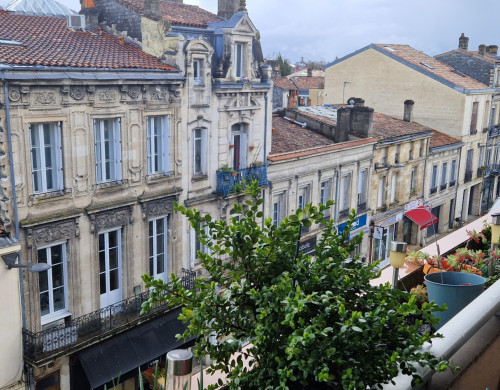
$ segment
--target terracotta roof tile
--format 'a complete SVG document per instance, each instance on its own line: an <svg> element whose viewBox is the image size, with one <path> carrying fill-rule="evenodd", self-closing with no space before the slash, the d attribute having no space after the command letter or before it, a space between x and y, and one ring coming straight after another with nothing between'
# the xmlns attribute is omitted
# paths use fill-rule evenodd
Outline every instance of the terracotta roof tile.
<svg viewBox="0 0 500 390"><path fill-rule="evenodd" d="M181 25L201 27L207 27L207 23L217 21L223 20L223 19L212 13L194 5L182 4L170 1L163 0L160 5L163 18L168 20L175 25ZM124 6L132 10L141 15L143 14L144 0L114 0L115 2Z"/></svg>
<svg viewBox="0 0 500 390"><path fill-rule="evenodd" d="M12 14L5 11L0 11L0 37L18 42L22 45L14 45L0 44L0 63L8 64L76 67L87 68L91 67L102 68L124 68L151 69L173 71L172 67L161 62L154 57L145 53L137 46L126 42L121 46L119 38L105 32L75 31L69 30L65 18Z"/></svg>
<svg viewBox="0 0 500 390"><path fill-rule="evenodd" d="M304 68L289 75L290 78L297 77L307 76L307 68ZM312 76L315 77L325 77L325 72L322 70L313 70L312 72Z"/></svg>
<svg viewBox="0 0 500 390"><path fill-rule="evenodd" d="M429 147L432 148L438 147L455 144L456 143L461 143L461 141L460 140L435 130L433 130L433 133L430 139L430 142Z"/></svg>
<svg viewBox="0 0 500 390"><path fill-rule="evenodd" d="M415 122L409 122L376 112L373 113L373 137L380 139L388 139L406 135L411 135L433 131L433 129Z"/></svg>
<svg viewBox="0 0 500 390"><path fill-rule="evenodd" d="M286 90L295 90L297 89L295 85L287 78L285 77L284 77L277 79L273 79L274 87Z"/></svg>
<svg viewBox="0 0 500 390"><path fill-rule="evenodd" d="M311 89L323 89L324 87L324 77L309 77L305 76L307 77L290 77L290 78L296 86L297 88L302 90Z"/></svg>
<svg viewBox="0 0 500 390"><path fill-rule="evenodd" d="M407 45L393 44L373 44L389 54L400 58L418 67L458 86L467 89L487 89L488 86L468 76L456 72L453 67L450 66Z"/></svg>

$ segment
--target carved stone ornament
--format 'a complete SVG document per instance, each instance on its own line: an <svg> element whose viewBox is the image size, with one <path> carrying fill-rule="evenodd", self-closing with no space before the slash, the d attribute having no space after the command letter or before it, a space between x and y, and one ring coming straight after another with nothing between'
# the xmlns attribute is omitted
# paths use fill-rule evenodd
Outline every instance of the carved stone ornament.
<svg viewBox="0 0 500 390"><path fill-rule="evenodd" d="M133 99L138 99L141 95L141 90L139 86L134 86L136 87L131 87L128 92L128 95Z"/></svg>
<svg viewBox="0 0 500 390"><path fill-rule="evenodd" d="M19 101L21 97L21 93L19 89L10 89L8 94L10 101L15 102Z"/></svg>
<svg viewBox="0 0 500 390"><path fill-rule="evenodd" d="M56 103L56 96L55 92L51 91L37 91L35 92L34 93L34 102L37 104L47 105Z"/></svg>
<svg viewBox="0 0 500 390"><path fill-rule="evenodd" d="M99 91L98 93L98 97L99 101L104 102L111 102L115 100L115 92L113 91L106 90L104 91Z"/></svg>
<svg viewBox="0 0 500 390"><path fill-rule="evenodd" d="M142 204L144 218L147 219L154 217L170 214L173 212L173 204L174 198L171 197L149 201Z"/></svg>
<svg viewBox="0 0 500 390"><path fill-rule="evenodd" d="M169 86L170 94L170 102L175 102L180 101L181 92L180 87L180 85L176 84L174 84Z"/></svg>
<svg viewBox="0 0 500 390"><path fill-rule="evenodd" d="M64 221L56 222L33 228L28 230L28 236L32 236L32 243L37 247L58 241L69 240L78 236L78 231L77 224L75 220L68 220Z"/></svg>
<svg viewBox="0 0 500 390"><path fill-rule="evenodd" d="M160 100L164 100L168 93L167 89L165 87L161 87L157 86L151 89L151 99L159 101Z"/></svg>
<svg viewBox="0 0 500 390"><path fill-rule="evenodd" d="M75 100L82 100L85 96L85 88L83 87L73 87L72 89L71 87L70 96Z"/></svg>
<svg viewBox="0 0 500 390"><path fill-rule="evenodd" d="M109 229L118 227L130 224L132 221L132 211L131 207L117 209L101 212L94 214L90 214L91 224L91 232L96 233Z"/></svg>

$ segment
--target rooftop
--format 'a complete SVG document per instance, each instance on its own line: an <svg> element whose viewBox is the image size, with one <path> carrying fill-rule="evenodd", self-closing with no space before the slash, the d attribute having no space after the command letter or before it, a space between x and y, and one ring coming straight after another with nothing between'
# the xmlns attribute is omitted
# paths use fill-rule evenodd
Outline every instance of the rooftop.
<svg viewBox="0 0 500 390"><path fill-rule="evenodd" d="M201 27L205 28L209 22L220 21L223 19L212 13L194 5L182 4L170 1L163 0L161 3L161 13L163 18L169 20L174 25L180 25L197 27ZM117 3L122 5L127 8L135 9L137 13L141 15L143 14L144 2L143 0L113 0Z"/></svg>
<svg viewBox="0 0 500 390"><path fill-rule="evenodd" d="M433 132L432 137L431 135L429 147L432 149L433 148L439 147L456 144L461 144L460 140L440 132L436 130L432 130Z"/></svg>
<svg viewBox="0 0 500 390"><path fill-rule="evenodd" d="M289 78L298 77L303 77L308 75L308 71L307 68L305 68L291 74L288 76ZM325 72L322 70L313 70L312 73L312 77L320 77L324 78L325 76Z"/></svg>
<svg viewBox="0 0 500 390"><path fill-rule="evenodd" d="M479 55L478 51L472 51L460 49L456 49L447 52L436 55L435 58L439 60L439 57L442 56L448 55L453 53L460 54L475 58L492 64L500 62L500 56L494 54L488 53L483 54L485 55Z"/></svg>
<svg viewBox="0 0 500 390"><path fill-rule="evenodd" d="M298 76L292 77L289 76L290 80L291 79L298 89L304 90L307 89L322 89L324 88L324 84L325 78L323 77L309 77L305 76L296 77Z"/></svg>
<svg viewBox="0 0 500 390"><path fill-rule="evenodd" d="M433 129L415 122L407 122L403 120L383 114L374 111L373 118L373 137L380 139L388 139L408 135L415 135L419 134L426 135L425 133L433 132Z"/></svg>
<svg viewBox="0 0 500 390"><path fill-rule="evenodd" d="M466 75L457 73L454 68L426 54L407 45L395 44L374 44L372 45L392 56L397 57L424 71L429 72L453 84L466 89L487 89L488 86Z"/></svg>
<svg viewBox="0 0 500 390"><path fill-rule="evenodd" d="M66 18L42 16L20 15L0 10L0 63L14 65L37 65L55 67L97 68L126 69L147 69L152 70L175 71L172 67L161 62L154 57L146 54L137 46L101 30L96 32L84 31L73 31L67 28Z"/></svg>
<svg viewBox="0 0 500 390"><path fill-rule="evenodd" d="M45 16L64 16L72 14L77 14L77 12L58 2L54 0L13 0L4 6L4 9L10 11L20 14L38 15Z"/></svg>
<svg viewBox="0 0 500 390"><path fill-rule="evenodd" d="M274 87L286 90L295 90L297 89L293 83L287 77L283 77L278 79L273 79Z"/></svg>

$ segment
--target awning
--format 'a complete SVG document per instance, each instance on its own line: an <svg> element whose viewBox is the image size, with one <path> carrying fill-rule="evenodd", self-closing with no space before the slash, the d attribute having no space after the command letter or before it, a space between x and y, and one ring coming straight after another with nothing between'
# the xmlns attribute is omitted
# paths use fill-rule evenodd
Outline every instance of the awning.
<svg viewBox="0 0 500 390"><path fill-rule="evenodd" d="M423 207L419 207L405 212L405 215L418 225L420 226L420 231L434 224L438 221L438 218L425 208Z"/></svg>
<svg viewBox="0 0 500 390"><path fill-rule="evenodd" d="M79 358L89 381L93 389L106 383L119 376L136 369L140 366L155 359L173 349L178 348L188 342L192 342L195 338L188 340L177 340L176 335L183 333L187 325L176 319L182 309L178 308L160 317L144 324L135 327L117 336L97 344L81 352Z"/></svg>

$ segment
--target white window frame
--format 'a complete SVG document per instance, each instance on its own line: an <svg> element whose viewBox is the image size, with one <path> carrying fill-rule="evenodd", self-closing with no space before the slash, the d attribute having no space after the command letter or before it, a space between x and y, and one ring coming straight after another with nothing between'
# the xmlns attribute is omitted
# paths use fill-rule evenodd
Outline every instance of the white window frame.
<svg viewBox="0 0 500 390"><path fill-rule="evenodd" d="M163 173L169 173L170 169L170 115L166 115L162 116L149 116L146 118L147 124L147 159L148 175Z"/></svg>
<svg viewBox="0 0 500 390"><path fill-rule="evenodd" d="M206 175L207 173L207 128L197 128L193 130L193 173L195 176ZM200 167L201 168L197 169L197 161L198 157L200 160ZM199 130L199 136L197 133Z"/></svg>
<svg viewBox="0 0 500 390"><path fill-rule="evenodd" d="M450 175L450 182L456 181L456 176L457 160L452 160L451 164Z"/></svg>
<svg viewBox="0 0 500 390"><path fill-rule="evenodd" d="M198 261L198 251L204 254L209 254L210 252L209 247L201 242L199 238L199 234L191 225L190 230L190 267L193 268ZM203 229L208 236L208 226L204 226Z"/></svg>
<svg viewBox="0 0 500 390"><path fill-rule="evenodd" d="M54 286L53 275L53 268L39 273L39 281L42 274L46 274L47 278L49 301L49 313L42 315L41 313L41 325L43 325L65 317L69 314L68 307L68 291L69 291L67 283L67 243L64 241L60 242L52 243L50 245L37 248L37 259L38 257L38 251L45 250L47 258L47 264L54 265L52 261L52 248L58 246L62 246L61 250L62 252L62 261L61 261L63 277L64 303L64 307L57 310L54 309L53 301L54 291L57 288L61 288L61 286ZM41 297L42 291L39 291L39 300Z"/></svg>
<svg viewBox="0 0 500 390"><path fill-rule="evenodd" d="M244 77L244 54L245 44L240 42L236 42L234 46L234 65L235 77L239 78Z"/></svg>
<svg viewBox="0 0 500 390"><path fill-rule="evenodd" d="M442 186L446 186L447 182L447 177L448 173L447 168L448 168L448 164L449 163L445 162L442 164L441 175L441 181L440 185Z"/></svg>
<svg viewBox="0 0 500 390"><path fill-rule="evenodd" d="M416 182L416 172L417 168L415 167L413 167L411 171L410 186L410 191L414 191L416 190L415 186Z"/></svg>
<svg viewBox="0 0 500 390"><path fill-rule="evenodd" d="M398 174L394 173L393 173L392 177L392 181L390 198L390 202L393 203L396 201L397 190Z"/></svg>
<svg viewBox="0 0 500 390"><path fill-rule="evenodd" d="M304 210L305 205L309 203L310 203L310 186L308 185L304 185L299 187L298 191L297 202L297 210L299 209Z"/></svg>
<svg viewBox="0 0 500 390"><path fill-rule="evenodd" d="M96 184L116 181L121 181L122 177L122 170L121 166L122 162L121 155L121 122L120 118L106 118L102 119L94 119L94 134L96 177ZM110 136L106 141L105 136L106 131L105 126L106 121L111 125ZM105 155L107 142L110 144L108 150L112 153L108 156ZM109 174L106 170L106 164L109 164Z"/></svg>
<svg viewBox="0 0 500 390"><path fill-rule="evenodd" d="M203 85L203 81L202 72L203 61L200 59L194 59L193 62L193 75L194 85Z"/></svg>
<svg viewBox="0 0 500 390"><path fill-rule="evenodd" d="M346 173L348 174L343 174L341 178L341 184L339 206L339 211L342 212L348 211L350 209L351 193L351 187L352 179L351 181L352 176L351 173Z"/></svg>
<svg viewBox="0 0 500 390"><path fill-rule="evenodd" d="M49 122L51 123L30 124L30 145L31 157L32 179L33 182L32 187L35 194L57 191L61 191L63 187L62 156L61 133L61 122ZM44 129L49 126L51 141L49 144L45 144ZM48 184L50 175L52 180L52 185L50 188ZM46 153L48 147L52 153Z"/></svg>
<svg viewBox="0 0 500 390"><path fill-rule="evenodd" d="M366 204L367 202L367 187L368 169L363 169L359 171L358 176L358 182L357 201L357 205Z"/></svg>
<svg viewBox="0 0 500 390"><path fill-rule="evenodd" d="M320 192L319 203L324 204L328 201L332 199L333 178L329 178L320 182ZM331 215L331 211L332 210L328 209L323 212L325 218L329 218Z"/></svg>
<svg viewBox="0 0 500 390"><path fill-rule="evenodd" d="M104 247L102 250L105 254L105 267L104 272L101 268L99 263L99 282L100 304L101 309L122 300L122 292L123 288L122 273L122 227L103 231L98 233L98 239L99 241L99 236L104 235ZM113 269L110 268L110 253L109 238L109 233L116 233L117 237L117 267ZM118 288L113 290L109 290L110 286L110 272L115 269L117 269L118 279ZM100 277L102 273L105 273L106 290L105 294L101 294ZM98 262L99 260L99 254L101 249L98 243ZM106 295L106 299L103 303L103 295ZM109 298L113 298L110 301Z"/></svg>
<svg viewBox="0 0 500 390"><path fill-rule="evenodd" d="M168 220L166 216L160 217L148 220L148 240L149 244L148 269L149 275L167 282L168 276L168 224ZM158 264L161 256L163 256L163 272L159 273L158 270ZM163 233L158 233L158 223L163 226ZM163 245L158 245L158 238L163 235Z"/></svg>
<svg viewBox="0 0 500 390"><path fill-rule="evenodd" d="M383 207L383 206L385 202L385 186L386 176L379 176L378 183L377 203L377 207Z"/></svg>
<svg viewBox="0 0 500 390"><path fill-rule="evenodd" d="M272 222L275 227L279 227L280 224L284 219L286 215L286 192L281 192L277 193L274 193L272 197L273 200L272 205Z"/></svg>
<svg viewBox="0 0 500 390"><path fill-rule="evenodd" d="M234 170L239 170L247 168L247 159L248 155L247 151L248 149L247 142L247 134L244 130L244 125L239 123L232 126L231 131L231 144L233 145L232 152L232 166ZM237 149L235 143L235 137L239 137L239 159L240 160L236 161L236 157Z"/></svg>
<svg viewBox="0 0 500 390"><path fill-rule="evenodd" d="M432 166L431 171L430 192L431 191L437 189L438 175L438 165L436 164Z"/></svg>

